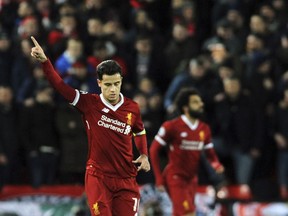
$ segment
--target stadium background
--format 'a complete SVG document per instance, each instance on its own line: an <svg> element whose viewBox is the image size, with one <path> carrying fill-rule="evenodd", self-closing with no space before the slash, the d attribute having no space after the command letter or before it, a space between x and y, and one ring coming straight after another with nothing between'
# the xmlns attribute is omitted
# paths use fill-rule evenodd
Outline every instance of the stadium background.
<svg viewBox="0 0 288 216"><path fill-rule="evenodd" d="M287 143L280 138L288 138L287 128L287 120L288 25L288 3L284 0L112 0L30 0L1 0L0 5L0 172L1 200L8 200L34 200L26 197L37 195L40 201L47 200L47 191L56 189L55 195L71 197L70 193L66 194L66 184L78 194L71 194L78 199L63 198L64 204L71 203L72 215L83 206L82 188L87 146L85 134L80 115L52 90L43 77L40 65L33 61L30 55L31 44L30 35L34 36L44 48L57 70L70 86L98 94L99 90L95 84L95 67L101 60L111 58L117 60L123 68L124 76L123 93L137 101L140 105L150 144L160 125L163 121L174 116L172 100L181 86L192 86L200 90L206 105L206 121L211 125L216 150L226 169L226 182L230 193L223 199L217 198L217 203L224 207L221 214L236 215L257 215L249 212L259 211L269 204L278 203L258 215L286 215L277 211L288 212L285 203L288 198ZM254 162L250 172L244 170L238 175L249 176L244 184L237 179L237 170L232 158L223 152L223 131L219 130L228 122L220 118L223 113L233 114L233 106L226 110L221 107L225 92L223 79L236 75L241 81L243 93L248 96L252 102L248 111L254 112L257 118L240 124L250 128L250 135L245 146L239 146ZM142 208L159 208L158 197L153 188L154 179L151 172L147 174L141 173L138 177L139 184L148 190L154 202ZM212 185L217 189L222 182L212 176L204 161L199 172L200 193L206 190L206 185ZM209 203L213 197L207 198L207 205L211 211L217 210L217 205ZM24 198L15 198L15 192L10 197L11 190L19 191L19 196L25 194ZM255 204L243 207L237 206L239 199L241 204ZM0 202L0 216L2 210L7 203ZM12 209L25 209L25 205L18 208L17 203ZM163 166L167 163L163 153ZM64 190L56 190L63 185ZM235 137L242 135L235 132ZM81 214L85 214L85 207Z"/></svg>

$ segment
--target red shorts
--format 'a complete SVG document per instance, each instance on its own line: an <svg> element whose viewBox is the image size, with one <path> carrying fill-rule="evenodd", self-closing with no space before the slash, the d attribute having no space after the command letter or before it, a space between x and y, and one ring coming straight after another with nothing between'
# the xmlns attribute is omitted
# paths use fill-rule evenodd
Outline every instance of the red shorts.
<svg viewBox="0 0 288 216"><path fill-rule="evenodd" d="M135 178L127 178L123 179L115 178L108 177L98 173L93 165L86 166L85 187L85 191L87 196L89 208L92 216L96 216L100 215L105 216L137 216L139 206L140 198L139 188Z"/></svg>
<svg viewBox="0 0 288 216"><path fill-rule="evenodd" d="M169 170L166 170L165 175L165 185L173 206L173 216L181 216L190 213L194 213L195 211L195 206L194 202L197 185L197 179L196 177L191 179L186 179L180 176L173 174L169 174Z"/></svg>

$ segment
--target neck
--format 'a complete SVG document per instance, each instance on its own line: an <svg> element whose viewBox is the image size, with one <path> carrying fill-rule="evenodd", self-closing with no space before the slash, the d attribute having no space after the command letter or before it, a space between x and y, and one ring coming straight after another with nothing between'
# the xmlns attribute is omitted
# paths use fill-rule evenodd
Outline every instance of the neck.
<svg viewBox="0 0 288 216"><path fill-rule="evenodd" d="M190 116L189 114L186 114L186 116L191 123L194 124L198 119Z"/></svg>
<svg viewBox="0 0 288 216"><path fill-rule="evenodd" d="M114 106L115 104L116 106L117 102L118 104L121 99L121 95L119 94L118 98L114 101L108 101L110 104Z"/></svg>

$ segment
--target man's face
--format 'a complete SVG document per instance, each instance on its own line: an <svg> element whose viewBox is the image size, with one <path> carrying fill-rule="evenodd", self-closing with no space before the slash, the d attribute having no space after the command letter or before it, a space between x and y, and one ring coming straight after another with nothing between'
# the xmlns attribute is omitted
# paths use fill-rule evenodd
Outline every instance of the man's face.
<svg viewBox="0 0 288 216"><path fill-rule="evenodd" d="M101 89L101 91L104 97L107 101L113 105L117 103L119 100L119 96L121 88L122 82L122 78L120 74L108 75L104 74L102 80L97 79L98 85Z"/></svg>
<svg viewBox="0 0 288 216"><path fill-rule="evenodd" d="M239 81L237 80L232 80L226 79L226 81L225 79L223 83L224 85L224 90L226 94L227 95L232 98L234 98L238 96L241 90L241 85Z"/></svg>
<svg viewBox="0 0 288 216"><path fill-rule="evenodd" d="M204 104L200 96L196 95L191 95L189 99L188 112L190 116L190 117L194 118L198 118L202 117L202 116L204 112Z"/></svg>

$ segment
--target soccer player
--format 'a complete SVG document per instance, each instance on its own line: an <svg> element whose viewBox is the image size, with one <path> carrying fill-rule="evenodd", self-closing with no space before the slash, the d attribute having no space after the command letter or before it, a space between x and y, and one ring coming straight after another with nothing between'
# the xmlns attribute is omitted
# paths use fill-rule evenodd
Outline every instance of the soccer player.
<svg viewBox="0 0 288 216"><path fill-rule="evenodd" d="M173 216L191 216L195 215L195 210L194 199L197 183L197 174L201 151L204 150L205 153L208 160L217 173L222 173L224 168L219 161L212 144L211 139L211 134L209 126L200 119L204 111L204 104L198 92L194 89L188 88L183 88L178 94L175 100L175 104L181 115L171 120L164 122L160 128L151 145L150 152L150 157L151 163L156 180L156 187L161 191L167 190L173 205ZM160 149L165 146L169 146L168 155L169 161L163 172L161 172L159 155Z"/></svg>
<svg viewBox="0 0 288 216"><path fill-rule="evenodd" d="M50 61L46 56L43 50L33 36L31 38L35 46L31 50L31 55L41 62L46 77L54 88L67 100L82 113L87 133L89 145L88 158L86 169L85 184L85 192L86 192L91 215L116 216L133 216L137 215L140 195L137 183L135 177L140 170L149 171L150 169L145 131L141 118L138 105L133 101L123 96L120 92L122 81L121 68L115 61L109 60L101 62L96 69L98 77L97 81L102 93L100 95L96 94L91 94L74 89L65 84L53 67ZM139 151L140 155L136 160L133 160L132 147L132 138L133 134L135 143Z"/></svg>

